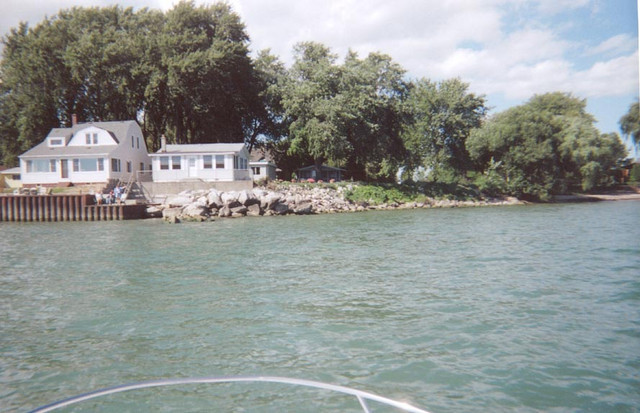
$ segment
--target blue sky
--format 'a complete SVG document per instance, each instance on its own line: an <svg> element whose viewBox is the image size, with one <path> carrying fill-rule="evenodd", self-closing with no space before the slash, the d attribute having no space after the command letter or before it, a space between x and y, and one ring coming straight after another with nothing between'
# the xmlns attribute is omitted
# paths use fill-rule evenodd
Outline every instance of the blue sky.
<svg viewBox="0 0 640 413"><path fill-rule="evenodd" d="M458 77L469 83L473 92L485 95L492 114L524 102L534 95L552 91L563 91L588 100L588 111L595 116L601 132L620 132L618 122L639 95L637 0L292 0L228 0L245 22L253 51L269 48L287 64L292 62L291 50L296 42L312 40L324 43L343 58L350 48L363 56L373 51L385 52L405 68L411 78L425 77L436 80ZM3 0L0 32L5 33L23 20L35 25L47 15L52 16L62 7L117 5L169 9L176 2L171 0L123 0L116 2L105 0Z"/></svg>

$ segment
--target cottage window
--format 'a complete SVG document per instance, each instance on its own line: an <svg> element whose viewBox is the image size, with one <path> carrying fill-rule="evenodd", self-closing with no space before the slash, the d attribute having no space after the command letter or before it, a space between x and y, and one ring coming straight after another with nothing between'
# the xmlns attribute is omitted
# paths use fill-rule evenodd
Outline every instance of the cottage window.
<svg viewBox="0 0 640 413"><path fill-rule="evenodd" d="M85 141L87 145L90 145L91 143L91 135L90 133L86 133L85 136L86 140Z"/></svg>
<svg viewBox="0 0 640 413"><path fill-rule="evenodd" d="M224 155L216 155L216 169L223 169L225 168L224 159Z"/></svg>
<svg viewBox="0 0 640 413"><path fill-rule="evenodd" d="M212 169L213 164L212 163L212 155L204 155L203 158L203 168L206 169Z"/></svg>
<svg viewBox="0 0 640 413"><path fill-rule="evenodd" d="M132 163L131 161L127 161L126 165L127 167L127 172L130 173L132 172Z"/></svg>
<svg viewBox="0 0 640 413"><path fill-rule="evenodd" d="M120 172L121 170L121 163L120 159L113 158L111 161L111 168L113 172Z"/></svg>
<svg viewBox="0 0 640 413"><path fill-rule="evenodd" d="M142 162L140 162L139 167L140 165L140 170L143 171L144 169L144 163Z"/></svg>
<svg viewBox="0 0 640 413"><path fill-rule="evenodd" d="M261 167L252 167L251 170L252 168L252 173L255 175L261 175Z"/></svg>
<svg viewBox="0 0 640 413"><path fill-rule="evenodd" d="M137 149L141 148L140 147L140 138L138 137L136 137L136 141Z"/></svg>
<svg viewBox="0 0 640 413"><path fill-rule="evenodd" d="M27 173L36 172L34 173L51 172L56 172L55 160L40 159L38 160L28 160L26 163Z"/></svg>
<svg viewBox="0 0 640 413"><path fill-rule="evenodd" d="M171 157L172 165L172 169L177 170L181 169L181 157L179 156L173 156Z"/></svg>
<svg viewBox="0 0 640 413"><path fill-rule="evenodd" d="M93 138L92 140L93 144L98 144L98 135L97 133L93 133L92 138Z"/></svg>
<svg viewBox="0 0 640 413"><path fill-rule="evenodd" d="M160 169L163 170L168 170L169 168L169 157L167 156L161 156L160 159Z"/></svg>
<svg viewBox="0 0 640 413"><path fill-rule="evenodd" d="M236 156L235 155L233 159L234 161L234 169L238 169L238 157Z"/></svg>
<svg viewBox="0 0 640 413"><path fill-rule="evenodd" d="M74 172L78 172L79 170L79 159L73 159L73 170Z"/></svg>
<svg viewBox="0 0 640 413"><path fill-rule="evenodd" d="M135 146L134 136L132 136L131 139L132 148L136 147Z"/></svg>
<svg viewBox="0 0 640 413"><path fill-rule="evenodd" d="M49 144L51 146L62 146L63 144L63 140L61 139L50 139Z"/></svg>
<svg viewBox="0 0 640 413"><path fill-rule="evenodd" d="M104 158L98 158L97 161L97 167L98 171L104 171Z"/></svg>

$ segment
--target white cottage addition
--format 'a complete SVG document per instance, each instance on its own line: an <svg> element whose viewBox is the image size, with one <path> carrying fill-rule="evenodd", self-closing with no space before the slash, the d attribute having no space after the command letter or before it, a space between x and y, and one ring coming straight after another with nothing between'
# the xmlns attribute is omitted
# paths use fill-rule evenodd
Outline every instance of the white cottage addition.
<svg viewBox="0 0 640 413"><path fill-rule="evenodd" d="M251 176L248 167L248 152L244 144L240 143L183 144L182 145L172 144L167 145L163 136L160 151L149 155L152 159L153 182L175 182L189 180L214 181L231 181L250 180Z"/></svg>
<svg viewBox="0 0 640 413"><path fill-rule="evenodd" d="M141 130L136 121L117 121L113 122L98 122L74 124L71 128L53 128L43 142L19 156L22 181L25 186L43 185L47 186L94 183L107 183L111 180L135 178L139 171L150 170L150 160Z"/></svg>

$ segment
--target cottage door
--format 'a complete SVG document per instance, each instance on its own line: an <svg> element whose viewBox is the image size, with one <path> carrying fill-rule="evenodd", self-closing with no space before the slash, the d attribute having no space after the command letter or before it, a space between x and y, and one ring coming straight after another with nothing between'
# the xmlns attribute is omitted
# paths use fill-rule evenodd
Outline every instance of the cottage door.
<svg viewBox="0 0 640 413"><path fill-rule="evenodd" d="M68 160L66 159L61 159L60 162L61 179L68 179L69 177L68 164Z"/></svg>
<svg viewBox="0 0 640 413"><path fill-rule="evenodd" d="M192 156L188 158L188 171L189 177L197 177L197 158L194 156Z"/></svg>

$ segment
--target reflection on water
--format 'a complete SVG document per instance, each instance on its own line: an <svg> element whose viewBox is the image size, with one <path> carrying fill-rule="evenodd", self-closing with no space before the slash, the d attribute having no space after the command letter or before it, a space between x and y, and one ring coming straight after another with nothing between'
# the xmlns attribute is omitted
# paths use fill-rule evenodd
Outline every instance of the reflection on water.
<svg viewBox="0 0 640 413"><path fill-rule="evenodd" d="M320 216L222 220L211 223L168 225L157 221L31 224L2 223L0 242L0 402L2 410L19 411L90 390L130 382L175 377L250 375L280 375L332 382L407 401L434 412L465 411L635 411L640 405L640 285L639 202L471 209L392 211ZM244 384L219 387L201 386L110 396L88 407L102 411L143 410L180 411L276 411L336 411L359 406L351 401L303 390L290 397L291 389L268 385L256 394Z"/></svg>

